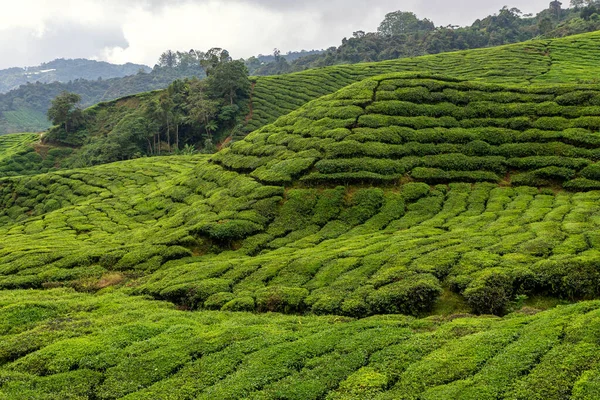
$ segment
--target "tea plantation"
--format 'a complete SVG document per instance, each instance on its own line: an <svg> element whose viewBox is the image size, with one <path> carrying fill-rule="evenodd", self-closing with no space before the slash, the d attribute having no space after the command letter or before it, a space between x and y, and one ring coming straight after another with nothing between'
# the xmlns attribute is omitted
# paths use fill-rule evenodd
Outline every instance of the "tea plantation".
<svg viewBox="0 0 600 400"><path fill-rule="evenodd" d="M333 316L292 316L208 311L191 313L178 311L164 303L109 291L95 296L62 289L45 291L0 291L1 316L0 335L0 396L10 399L87 399L358 399L596 399L600 393L599 344L600 305L597 301L565 306L537 314L528 309L505 318L462 316L416 319L399 315L373 317L357 320Z"/></svg>
<svg viewBox="0 0 600 400"><path fill-rule="evenodd" d="M597 44L600 39L600 33L595 32L565 38L546 40L537 40L494 48L472 50L372 63L335 66L276 76L256 78L252 102L253 109L246 130L248 132L257 129L298 108L309 101L334 92L348 85L366 78L393 72L425 72L431 74L437 74L470 80L479 80L495 83L511 83L526 85L543 82L560 83L597 82L600 71L597 61L600 55Z"/></svg>
<svg viewBox="0 0 600 400"><path fill-rule="evenodd" d="M0 136L0 169L18 159L22 172L7 168L0 179L0 399L536 399L600 399L600 90L597 84L597 33L556 40L380 63L340 66L256 80L249 126L261 127L214 155L150 157L79 169L61 170L51 150L31 147L36 135ZM127 114L113 104L93 108L99 127ZM133 110L145 97L140 97L122 100Z"/></svg>

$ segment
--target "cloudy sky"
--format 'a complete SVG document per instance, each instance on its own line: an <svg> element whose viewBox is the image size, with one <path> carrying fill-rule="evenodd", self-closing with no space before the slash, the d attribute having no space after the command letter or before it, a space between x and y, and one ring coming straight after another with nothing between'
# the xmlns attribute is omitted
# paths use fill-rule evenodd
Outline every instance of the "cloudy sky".
<svg viewBox="0 0 600 400"><path fill-rule="evenodd" d="M135 62L153 66L159 56L165 49L182 50L222 47L228 49L235 58L272 53L273 48L280 48L284 53L290 50L317 49L338 45L343 37L350 37L355 30L375 31L386 13L398 10L415 12L420 18L429 18L437 25L467 25L476 19L496 12L505 5L520 8L524 13L540 11L548 6L548 0L402 0L186 0L0 0L0 68L35 65L58 58L92 58L116 63Z"/></svg>

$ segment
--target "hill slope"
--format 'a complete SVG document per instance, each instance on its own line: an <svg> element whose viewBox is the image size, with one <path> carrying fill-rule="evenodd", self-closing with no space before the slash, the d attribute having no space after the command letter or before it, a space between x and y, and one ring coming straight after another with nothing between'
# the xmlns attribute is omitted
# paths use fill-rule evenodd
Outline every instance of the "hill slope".
<svg viewBox="0 0 600 400"><path fill-rule="evenodd" d="M254 111L249 120L247 133L272 122L309 101L334 92L350 84L369 77L392 72L422 72L430 74L438 74L471 80L475 79L487 82L500 83L530 84L539 82L558 83L596 82L599 70L596 61L600 55L596 44L600 38L600 32L594 32L559 39L535 40L517 44L485 49L463 51L374 63L334 66L285 75L257 78L252 102Z"/></svg>
<svg viewBox="0 0 600 400"><path fill-rule="evenodd" d="M460 295L474 312L504 313L517 295L548 295L572 299L595 298L600 292L594 266L598 258L594 218L598 193L567 193L556 190L562 185L574 191L597 188L598 144L595 131L598 122L595 89L579 85L523 88L399 74L365 80L312 103L260 130L212 157L142 159L87 169L3 180L1 186L3 234L0 262L6 268L0 284L3 288L40 287L56 281L76 285L81 277L98 279L111 270L145 275L135 290L193 308L236 308L264 311L331 313L358 316L396 312L418 314L432 310L443 293ZM376 183L381 187L361 187L365 183ZM443 184L432 187L419 181ZM563 281L574 272L574 281Z"/></svg>
<svg viewBox="0 0 600 400"><path fill-rule="evenodd" d="M547 51L512 51L532 68L516 72L507 65L485 78L479 67L494 64L476 52L460 56L481 60L471 67L448 56L461 72L449 77L430 73L392 73L366 78L302 105L212 156L204 155L144 158L81 169L0 178L0 322L0 398L205 399L596 399L598 395L598 299L600 295L600 172L600 90L593 83L556 83L562 69L566 80L585 56L566 47L554 51L570 59L548 63ZM596 66L582 67L581 80L592 79ZM109 121L113 111L104 104L94 109ZM17 150L27 146L27 135L16 145Z"/></svg>
<svg viewBox="0 0 600 400"><path fill-rule="evenodd" d="M312 70L282 76L252 78L254 82L254 89L249 105L250 112L245 119L245 126L230 133L234 140L240 140L249 132L270 123L310 101L338 90L347 85L369 77L392 72L420 72L426 75L439 74L463 80L475 80L483 82L510 83L521 85L564 83L570 82L593 83L598 72L593 60L599 56L594 45L600 33L592 33L567 38L544 41L535 41L497 48L444 54L376 63L338 66ZM137 133L124 130L121 121L145 118L144 110L148 104L161 96L162 92L142 94L97 105L87 112L89 120L80 133L89 137L91 142L108 137L118 143ZM76 154L68 164L79 166L84 165ZM143 145L128 156L147 151L147 146ZM200 128L187 124L185 130L191 132ZM579 53L570 49L581 48Z"/></svg>
<svg viewBox="0 0 600 400"><path fill-rule="evenodd" d="M504 319L463 316L450 319L430 318L418 320L402 316L373 317L357 321L338 317L307 317L214 312L188 313L178 311L161 303L115 293L96 296L56 290L0 292L2 324L0 347L0 395L8 399L36 398L53 399L241 399L414 399L569 399L592 400L599 395L598 332L600 306L599 302L588 302L531 315L518 313Z"/></svg>

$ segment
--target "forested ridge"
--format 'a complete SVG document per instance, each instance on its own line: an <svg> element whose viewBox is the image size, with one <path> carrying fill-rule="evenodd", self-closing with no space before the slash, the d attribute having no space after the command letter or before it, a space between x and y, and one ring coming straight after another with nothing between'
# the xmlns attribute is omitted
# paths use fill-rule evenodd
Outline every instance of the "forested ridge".
<svg viewBox="0 0 600 400"><path fill-rule="evenodd" d="M550 1L548 8L536 14L525 14L517 8L505 6L497 13L475 21L472 25L461 27L456 25L438 26L428 18L420 19L415 13L399 11L388 13L376 32L355 31L351 37L343 39L340 47L332 47L320 53L288 61L276 51L272 62L250 70L257 75L271 75L294 72L312 68L342 64L379 61L462 50L497 46L525 41L536 38L555 38L593 31L600 29L600 4L593 0L575 0L570 2L570 8L563 8L561 1ZM257 62L251 58L248 63L252 65Z"/></svg>

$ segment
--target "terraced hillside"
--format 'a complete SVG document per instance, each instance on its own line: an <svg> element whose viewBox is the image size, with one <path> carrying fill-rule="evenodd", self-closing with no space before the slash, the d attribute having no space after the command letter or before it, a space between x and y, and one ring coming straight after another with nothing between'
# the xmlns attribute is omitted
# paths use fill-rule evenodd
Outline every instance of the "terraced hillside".
<svg viewBox="0 0 600 400"><path fill-rule="evenodd" d="M38 288L60 284L93 287L113 270L137 281L135 291L191 308L293 312L358 316L389 313L422 314L437 308L444 299L455 296L458 309L500 314L509 311L517 296L549 296L574 300L594 298L599 294L597 237L598 192L575 192L597 188L595 172L598 150L594 111L597 94L592 87L567 85L529 89L400 74L366 80L306 106L214 156L152 158L45 175L6 179L1 182L1 203L0 288ZM561 185L574 192L560 191Z"/></svg>
<svg viewBox="0 0 600 400"><path fill-rule="evenodd" d="M218 154L214 159L229 169L248 172L259 181L274 184L288 184L297 179L304 183L396 182L401 178L431 183L488 181L537 186L563 185L567 188L600 188L594 163L599 159L600 93L596 85L573 85L524 87L495 85L422 75L396 74L365 80L319 100L250 135L247 139Z"/></svg>
<svg viewBox="0 0 600 400"><path fill-rule="evenodd" d="M40 135L35 133L22 133L18 134L0 135L0 178L9 176L28 175L33 175L47 172L56 169L60 166L60 160L72 153L74 149L55 147L39 146ZM35 146L38 146L37 151Z"/></svg>
<svg viewBox="0 0 600 400"><path fill-rule="evenodd" d="M600 199L600 90L593 82L555 83L551 73L533 75L529 85L480 79L413 72L369 77L306 104L216 154L146 158L88 168L0 178L0 398L65 399L443 399L595 399L599 397ZM546 57L556 44L549 41L541 54ZM95 109L105 119L110 111Z"/></svg>
<svg viewBox="0 0 600 400"><path fill-rule="evenodd" d="M589 33L560 39L531 41L524 43L495 48L458 52L382 62L345 65L310 70L286 75L253 78L254 88L249 107L251 112L246 116L243 129L235 129L232 134L234 141L239 141L250 132L275 121L278 117L287 114L310 101L332 93L350 84L381 74L401 72L417 72L429 75L439 74L464 80L473 80L503 84L512 83L524 86L540 83L592 83L597 81L598 68L594 62L599 56L596 44L600 38L600 33ZM86 111L87 121L75 142L85 142L85 137L98 139L110 137L122 147L132 140L123 121L145 118L140 112L145 106L160 96L163 91L155 91L127 97L91 107ZM74 167L92 165L105 162L96 149L82 157L61 155L48 161L46 165L66 166ZM33 169L43 170L48 166ZM21 174L21 170L10 172Z"/></svg>
<svg viewBox="0 0 600 400"><path fill-rule="evenodd" d="M249 119L246 132L250 132L276 120L310 101L332 93L348 85L369 77L395 72L418 72L430 74L437 74L469 80L480 80L490 83L511 83L525 85L542 82L553 83L568 83L597 82L597 77L600 70L596 61L600 56L597 44L600 39L600 33L596 32L550 40L537 40L494 48L473 50L373 63L337 66L317 69L285 75L256 78L252 104L253 111Z"/></svg>

